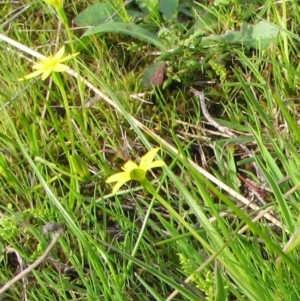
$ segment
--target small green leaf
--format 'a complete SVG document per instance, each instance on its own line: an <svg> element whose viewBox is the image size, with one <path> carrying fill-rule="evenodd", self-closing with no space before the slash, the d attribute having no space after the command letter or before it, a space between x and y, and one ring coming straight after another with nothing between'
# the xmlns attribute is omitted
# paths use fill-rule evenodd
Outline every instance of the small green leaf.
<svg viewBox="0 0 300 301"><path fill-rule="evenodd" d="M161 61L162 62L157 62L149 66L144 73L142 83L145 88L150 88L158 86L160 86L163 84L165 71L165 62Z"/></svg>
<svg viewBox="0 0 300 301"><path fill-rule="evenodd" d="M88 171L88 166L87 164L79 155L75 154L74 155L70 155L69 157L74 169L79 176L82 177L83 180L88 180L90 177L91 176L89 170Z"/></svg>
<svg viewBox="0 0 300 301"><path fill-rule="evenodd" d="M189 33L193 32L192 37L194 38L202 35L209 32L213 32L218 26L219 20L213 13L208 13L200 17L192 27L189 32Z"/></svg>
<svg viewBox="0 0 300 301"><path fill-rule="evenodd" d="M95 3L77 15L75 19L75 24L83 26L93 26L98 25L104 22L108 19L112 17L112 16L115 12L111 5L110 5L106 3Z"/></svg>
<svg viewBox="0 0 300 301"><path fill-rule="evenodd" d="M159 5L159 10L163 15L164 18L168 20L169 20L177 16L178 8L178 0L160 0Z"/></svg>
<svg viewBox="0 0 300 301"><path fill-rule="evenodd" d="M152 44L162 51L167 51L167 47L163 41L158 38L148 30L133 23L121 22L108 22L89 29L87 30L83 36L87 36L95 34L114 33L119 33L129 35L142 41L144 41L150 44Z"/></svg>
<svg viewBox="0 0 300 301"><path fill-rule="evenodd" d="M171 85L173 81L172 78L169 78L165 80L162 87L163 90L167 88Z"/></svg>
<svg viewBox="0 0 300 301"><path fill-rule="evenodd" d="M233 43L240 44L250 47L258 49L265 49L269 47L274 39L278 36L279 30L276 26L268 22L264 21L260 21L259 23L252 25L253 24L243 23L240 31L235 31L227 30L224 35L212 35L202 38L202 45L211 45L213 41L225 41L229 43Z"/></svg>
<svg viewBox="0 0 300 301"><path fill-rule="evenodd" d="M137 4L144 15L150 15L154 12L157 11L158 1L159 0L135 0L136 4Z"/></svg>

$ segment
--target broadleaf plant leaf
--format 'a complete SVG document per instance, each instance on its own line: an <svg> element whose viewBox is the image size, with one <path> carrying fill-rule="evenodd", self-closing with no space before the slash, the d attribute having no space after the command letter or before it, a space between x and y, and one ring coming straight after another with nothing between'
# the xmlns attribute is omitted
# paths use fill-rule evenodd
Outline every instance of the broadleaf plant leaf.
<svg viewBox="0 0 300 301"><path fill-rule="evenodd" d="M144 73L142 83L145 88L150 88L158 86L160 86L163 84L165 71L165 62L161 61L159 62L157 62L149 66Z"/></svg>
<svg viewBox="0 0 300 301"><path fill-rule="evenodd" d="M144 28L133 23L123 22L107 22L89 29L85 32L83 36L87 36L96 34L113 33L119 33L129 35L142 41L146 42L155 46L162 51L167 51L167 47L165 43L152 33L148 30Z"/></svg>
<svg viewBox="0 0 300 301"><path fill-rule="evenodd" d="M274 39L278 36L279 31L278 27L268 22L264 21L260 21L259 23L252 25L254 24L243 23L241 26L241 30L237 31L227 30L224 35L212 35L202 38L202 46L212 45L214 41L224 41L228 43L232 43L239 44L250 47L258 49L265 49L269 47Z"/></svg>
<svg viewBox="0 0 300 301"><path fill-rule="evenodd" d="M142 12L146 17L146 15L150 15L154 12L157 11L158 4L159 0L136 0L135 2L139 7Z"/></svg>
<svg viewBox="0 0 300 301"><path fill-rule="evenodd" d="M112 6L106 3L95 3L77 15L74 21L76 25L85 26L95 26L104 23L114 15L115 11Z"/></svg>
<svg viewBox="0 0 300 301"><path fill-rule="evenodd" d="M159 5L159 10L163 15L164 18L168 20L169 20L177 16L178 8L178 0L160 0Z"/></svg>

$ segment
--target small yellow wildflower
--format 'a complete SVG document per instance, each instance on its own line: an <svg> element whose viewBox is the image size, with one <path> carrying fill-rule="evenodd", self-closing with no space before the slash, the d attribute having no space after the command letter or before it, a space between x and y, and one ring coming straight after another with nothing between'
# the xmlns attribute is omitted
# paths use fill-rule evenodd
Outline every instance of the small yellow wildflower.
<svg viewBox="0 0 300 301"><path fill-rule="evenodd" d="M114 185L112 193L116 193L122 185L131 180L144 181L147 171L153 168L165 166L165 162L160 160L156 161L153 161L155 156L159 149L160 148L154 148L142 157L139 165L130 160L122 168L123 172L118 173L109 177L106 181L106 183L118 182Z"/></svg>
<svg viewBox="0 0 300 301"><path fill-rule="evenodd" d="M32 68L37 70L19 79L20 80L28 79L39 76L41 74L42 74L42 78L40 79L44 80L50 76L51 72L64 72L70 69L67 65L61 63L68 60L78 55L80 53L76 53L63 57L65 51L65 47L63 45L60 49L54 56L51 53L48 57L40 59L39 63L35 64Z"/></svg>
<svg viewBox="0 0 300 301"><path fill-rule="evenodd" d="M44 2L52 6L57 10L63 7L63 0L44 0Z"/></svg>

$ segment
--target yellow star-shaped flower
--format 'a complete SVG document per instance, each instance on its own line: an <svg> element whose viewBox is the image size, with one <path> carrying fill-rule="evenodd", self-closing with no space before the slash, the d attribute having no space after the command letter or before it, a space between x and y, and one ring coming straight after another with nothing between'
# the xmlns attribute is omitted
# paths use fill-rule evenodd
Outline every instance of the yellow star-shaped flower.
<svg viewBox="0 0 300 301"><path fill-rule="evenodd" d="M165 166L165 162L160 160L156 161L153 161L155 156L160 148L154 148L142 157L139 165L130 160L122 168L123 172L118 173L109 177L106 181L106 183L118 182L114 185L112 193L116 193L122 185L131 180L144 181L147 171L153 168Z"/></svg>
<svg viewBox="0 0 300 301"><path fill-rule="evenodd" d="M51 53L48 57L40 59L39 63L35 64L32 68L37 70L19 79L20 80L28 79L39 76L41 73L42 75L41 79L44 80L49 77L49 75L53 72L64 72L70 69L67 65L62 64L62 62L64 62L78 55L80 53L76 53L63 57L65 51L65 47L63 45L60 49L54 56Z"/></svg>

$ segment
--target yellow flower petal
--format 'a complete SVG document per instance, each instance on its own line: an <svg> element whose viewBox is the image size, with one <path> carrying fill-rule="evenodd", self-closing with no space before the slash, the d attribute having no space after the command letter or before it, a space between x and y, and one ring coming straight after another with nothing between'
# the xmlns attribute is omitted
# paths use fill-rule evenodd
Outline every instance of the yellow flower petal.
<svg viewBox="0 0 300 301"><path fill-rule="evenodd" d="M71 68L66 65L62 64L56 64L58 65L54 66L53 71L58 72L64 72L70 69Z"/></svg>
<svg viewBox="0 0 300 301"><path fill-rule="evenodd" d="M157 167L161 167L166 165L164 161L160 160L156 161L155 161L149 164L149 168L148 169L156 168Z"/></svg>
<svg viewBox="0 0 300 301"><path fill-rule="evenodd" d="M65 50L65 46L62 46L58 51L53 57L54 58L52 59L61 60L64 54Z"/></svg>
<svg viewBox="0 0 300 301"><path fill-rule="evenodd" d="M50 75L51 74L51 70L47 69L48 70L45 70L41 78L43 80L47 79Z"/></svg>
<svg viewBox="0 0 300 301"><path fill-rule="evenodd" d="M159 148L155 148L151 150L141 158L141 161L139 167L144 170L146 170L151 169L149 167L158 151L159 151Z"/></svg>
<svg viewBox="0 0 300 301"><path fill-rule="evenodd" d="M35 71L23 77L18 79L20 81L22 81L26 79L30 79L38 76L43 73L43 70L38 70L36 71Z"/></svg>
<svg viewBox="0 0 300 301"><path fill-rule="evenodd" d="M122 168L125 172L129 173L134 169L139 168L139 166L137 164L130 160L131 161L129 161L126 163L125 164Z"/></svg>
<svg viewBox="0 0 300 301"><path fill-rule="evenodd" d="M130 180L130 174L127 172L122 172L115 174L111 176L104 182L109 183L110 183L119 181L123 179L127 179L125 180L128 181Z"/></svg>
<svg viewBox="0 0 300 301"><path fill-rule="evenodd" d="M119 181L114 185L112 192L112 193L116 193L121 187L122 186L127 182L129 182L124 179Z"/></svg>
<svg viewBox="0 0 300 301"><path fill-rule="evenodd" d="M38 69L36 70L43 69L44 65L44 63L37 63L33 65L32 68L33 69Z"/></svg>
<svg viewBox="0 0 300 301"><path fill-rule="evenodd" d="M60 59L59 62L63 62L68 60L80 54L79 52L72 54Z"/></svg>

